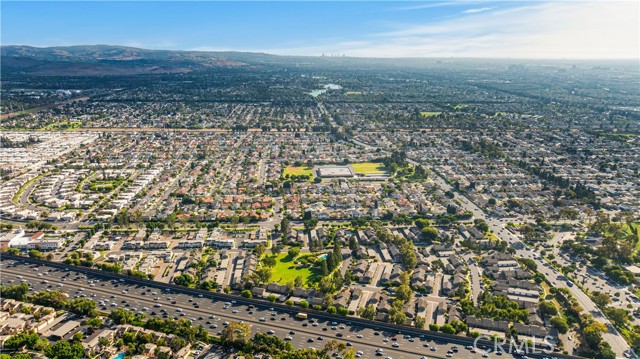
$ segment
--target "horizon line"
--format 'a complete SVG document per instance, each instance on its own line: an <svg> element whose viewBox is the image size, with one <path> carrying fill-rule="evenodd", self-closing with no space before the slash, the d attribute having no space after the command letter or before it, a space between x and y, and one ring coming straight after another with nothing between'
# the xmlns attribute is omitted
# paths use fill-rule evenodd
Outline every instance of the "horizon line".
<svg viewBox="0 0 640 359"><path fill-rule="evenodd" d="M64 45L49 45L45 46L22 44L0 44L0 48L5 47L29 47L39 49L61 48L72 47L118 47L149 51L187 52L208 53L234 53L257 54L279 57L329 58L375 59L385 60L388 59L405 59L409 60L424 59L460 59L515 60L561 61L559 60L570 61L640 61L640 53L638 57L587 57L581 58L559 57L517 57L463 56L440 56L408 57L404 56L398 57L374 57L354 56L346 54L331 54L311 55L289 54L279 54L258 50L240 50L222 49L218 50L186 49L157 49L125 45L103 44L86 44Z"/></svg>

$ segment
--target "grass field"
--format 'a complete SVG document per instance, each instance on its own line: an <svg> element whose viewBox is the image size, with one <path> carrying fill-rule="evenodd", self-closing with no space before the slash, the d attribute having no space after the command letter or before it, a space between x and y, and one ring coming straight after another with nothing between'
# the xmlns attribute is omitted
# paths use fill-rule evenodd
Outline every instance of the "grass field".
<svg viewBox="0 0 640 359"><path fill-rule="evenodd" d="M357 163L351 165L354 171L358 173L369 174L379 174L386 173L384 166L382 163L365 162L361 163Z"/></svg>
<svg viewBox="0 0 640 359"><path fill-rule="evenodd" d="M315 281L315 280L321 273L315 268L297 267L293 260L289 257L287 253L281 253L276 258L276 265L272 269L272 281L275 281L281 284L285 284L289 282L293 282L297 276L301 276L306 286L308 286ZM297 258L299 258L312 255L308 253L301 253Z"/></svg>
<svg viewBox="0 0 640 359"><path fill-rule="evenodd" d="M307 175L313 177L313 171L311 167L305 167L289 167L285 168L283 172L283 176L288 175L286 174L293 175L298 175L296 176L303 175Z"/></svg>
<svg viewBox="0 0 640 359"><path fill-rule="evenodd" d="M441 114L441 112L420 112L420 115L423 117L430 117L437 116Z"/></svg>
<svg viewBox="0 0 640 359"><path fill-rule="evenodd" d="M346 95L362 95L362 92L358 91L350 91L346 92Z"/></svg>
<svg viewBox="0 0 640 359"><path fill-rule="evenodd" d="M62 121L60 122L50 123L50 124L43 128L43 130L47 131L52 130L71 130L79 128L83 125L81 121Z"/></svg>
<svg viewBox="0 0 640 359"><path fill-rule="evenodd" d="M499 241L499 239L495 233L486 233L484 237L485 239L489 239L491 241Z"/></svg>

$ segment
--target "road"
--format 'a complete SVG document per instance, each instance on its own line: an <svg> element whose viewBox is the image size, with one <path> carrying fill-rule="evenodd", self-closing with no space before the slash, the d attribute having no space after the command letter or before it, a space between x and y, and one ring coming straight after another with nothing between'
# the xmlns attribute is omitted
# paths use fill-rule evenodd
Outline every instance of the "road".
<svg viewBox="0 0 640 359"><path fill-rule="evenodd" d="M482 291L482 284L481 279L482 275L480 269L475 263L468 263L472 256L471 255L463 256L463 257L467 262L469 266L470 278L470 283L472 298L473 303L477 305L478 303L478 299Z"/></svg>
<svg viewBox="0 0 640 359"><path fill-rule="evenodd" d="M394 358L420 358L427 355L431 358L446 358L446 351L454 344L444 344L444 340L462 346L473 343L468 337L448 337L435 333L403 328L399 332L398 328L381 323L365 321L354 318L329 316L319 312L310 314L310 321L295 320L294 315L296 311L285 306L241 298L229 297L215 293L206 294L202 297L191 294L189 290L156 282L144 281L97 271L89 271L57 264L32 268L31 263L37 263L30 259L16 260L5 257L1 263L3 284L15 284L25 279L35 290L56 289L66 292L70 297L85 296L96 301L100 309L107 311L113 308L122 307L149 315L163 315L177 318L184 317L191 320L195 325L203 325L213 334L218 334L226 321L243 321L250 324L252 333L273 331L273 335L283 338L290 336L292 344L298 348L314 347L321 348L327 340L335 339L350 343L357 350L362 351L364 359L374 357L376 349L381 348L385 355ZM481 353L472 353L460 347L460 353L453 354L455 358L481 358ZM405 339L403 335L411 335L413 339ZM255 303L255 308L251 308L248 303ZM397 343L398 347L394 348L392 343ZM431 351L431 347L436 347L436 351Z"/></svg>

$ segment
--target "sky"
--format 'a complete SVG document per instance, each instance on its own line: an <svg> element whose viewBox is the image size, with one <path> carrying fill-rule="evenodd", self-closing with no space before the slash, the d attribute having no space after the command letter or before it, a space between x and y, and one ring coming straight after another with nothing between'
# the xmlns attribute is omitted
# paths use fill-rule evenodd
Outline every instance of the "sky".
<svg viewBox="0 0 640 359"><path fill-rule="evenodd" d="M59 46L104 44L132 46L149 49L262 52L283 55L341 55L363 57L483 57L487 58L640 59L640 0L495 1L468 0L446 1L257 1L196 1L192 2L154 1L13 1L1 0L0 4L1 16L1 45Z"/></svg>

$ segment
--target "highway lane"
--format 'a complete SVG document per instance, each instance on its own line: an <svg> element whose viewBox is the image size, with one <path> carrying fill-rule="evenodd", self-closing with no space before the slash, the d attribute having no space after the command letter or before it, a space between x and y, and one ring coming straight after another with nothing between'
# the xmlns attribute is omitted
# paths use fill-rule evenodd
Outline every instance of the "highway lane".
<svg viewBox="0 0 640 359"><path fill-rule="evenodd" d="M232 303L225 309L225 302L195 297L179 293L170 293L121 282L112 283L103 279L91 286L90 281L98 279L90 276L83 278L84 274L79 275L71 274L62 282L62 277L68 273L76 273L72 270L68 271L54 269L41 276L37 275L44 270L35 271L22 265L14 268L9 266L12 262L3 260L2 279L5 284L19 283L21 279L27 280L35 290L54 289L64 291L72 298L83 294L98 303L104 301L106 305L105 310L124 306L121 300L126 300L130 310L141 311L149 315L153 310L160 314L160 309L165 309L170 317L182 317L192 320L195 326L201 324L215 335L222 329L224 321L241 320L251 325L252 333L274 331L274 335L284 338L290 335L292 344L299 348L313 347L321 348L327 340L334 339L351 343L356 350L361 350L365 358L374 357L376 348L382 348L385 354L394 358L419 358L425 355L435 358L445 358L445 352L452 345L437 345L438 350L434 352L423 346L426 343L415 337L412 342L398 335L396 341L392 340L393 334L374 335L374 330L361 327L347 327L345 322L334 326L325 320L319 319L315 327L307 321L295 320L290 314L269 310L266 304L253 310L252 315L246 306ZM453 356L462 358L480 357L480 354L472 354L461 348L460 352ZM161 308L154 307L155 303L161 303ZM200 308L195 308L192 303L198 303ZM335 337L337 333L342 333L342 338ZM215 331L209 326L218 325ZM398 348L391 347L397 341ZM265 318L265 322L260 321L261 316ZM5 283L11 279L14 283ZM429 341L430 347L435 344ZM49 283L41 283L46 279ZM296 334L288 334L293 330ZM385 337L390 339L384 343ZM143 307L149 308L143 311Z"/></svg>

